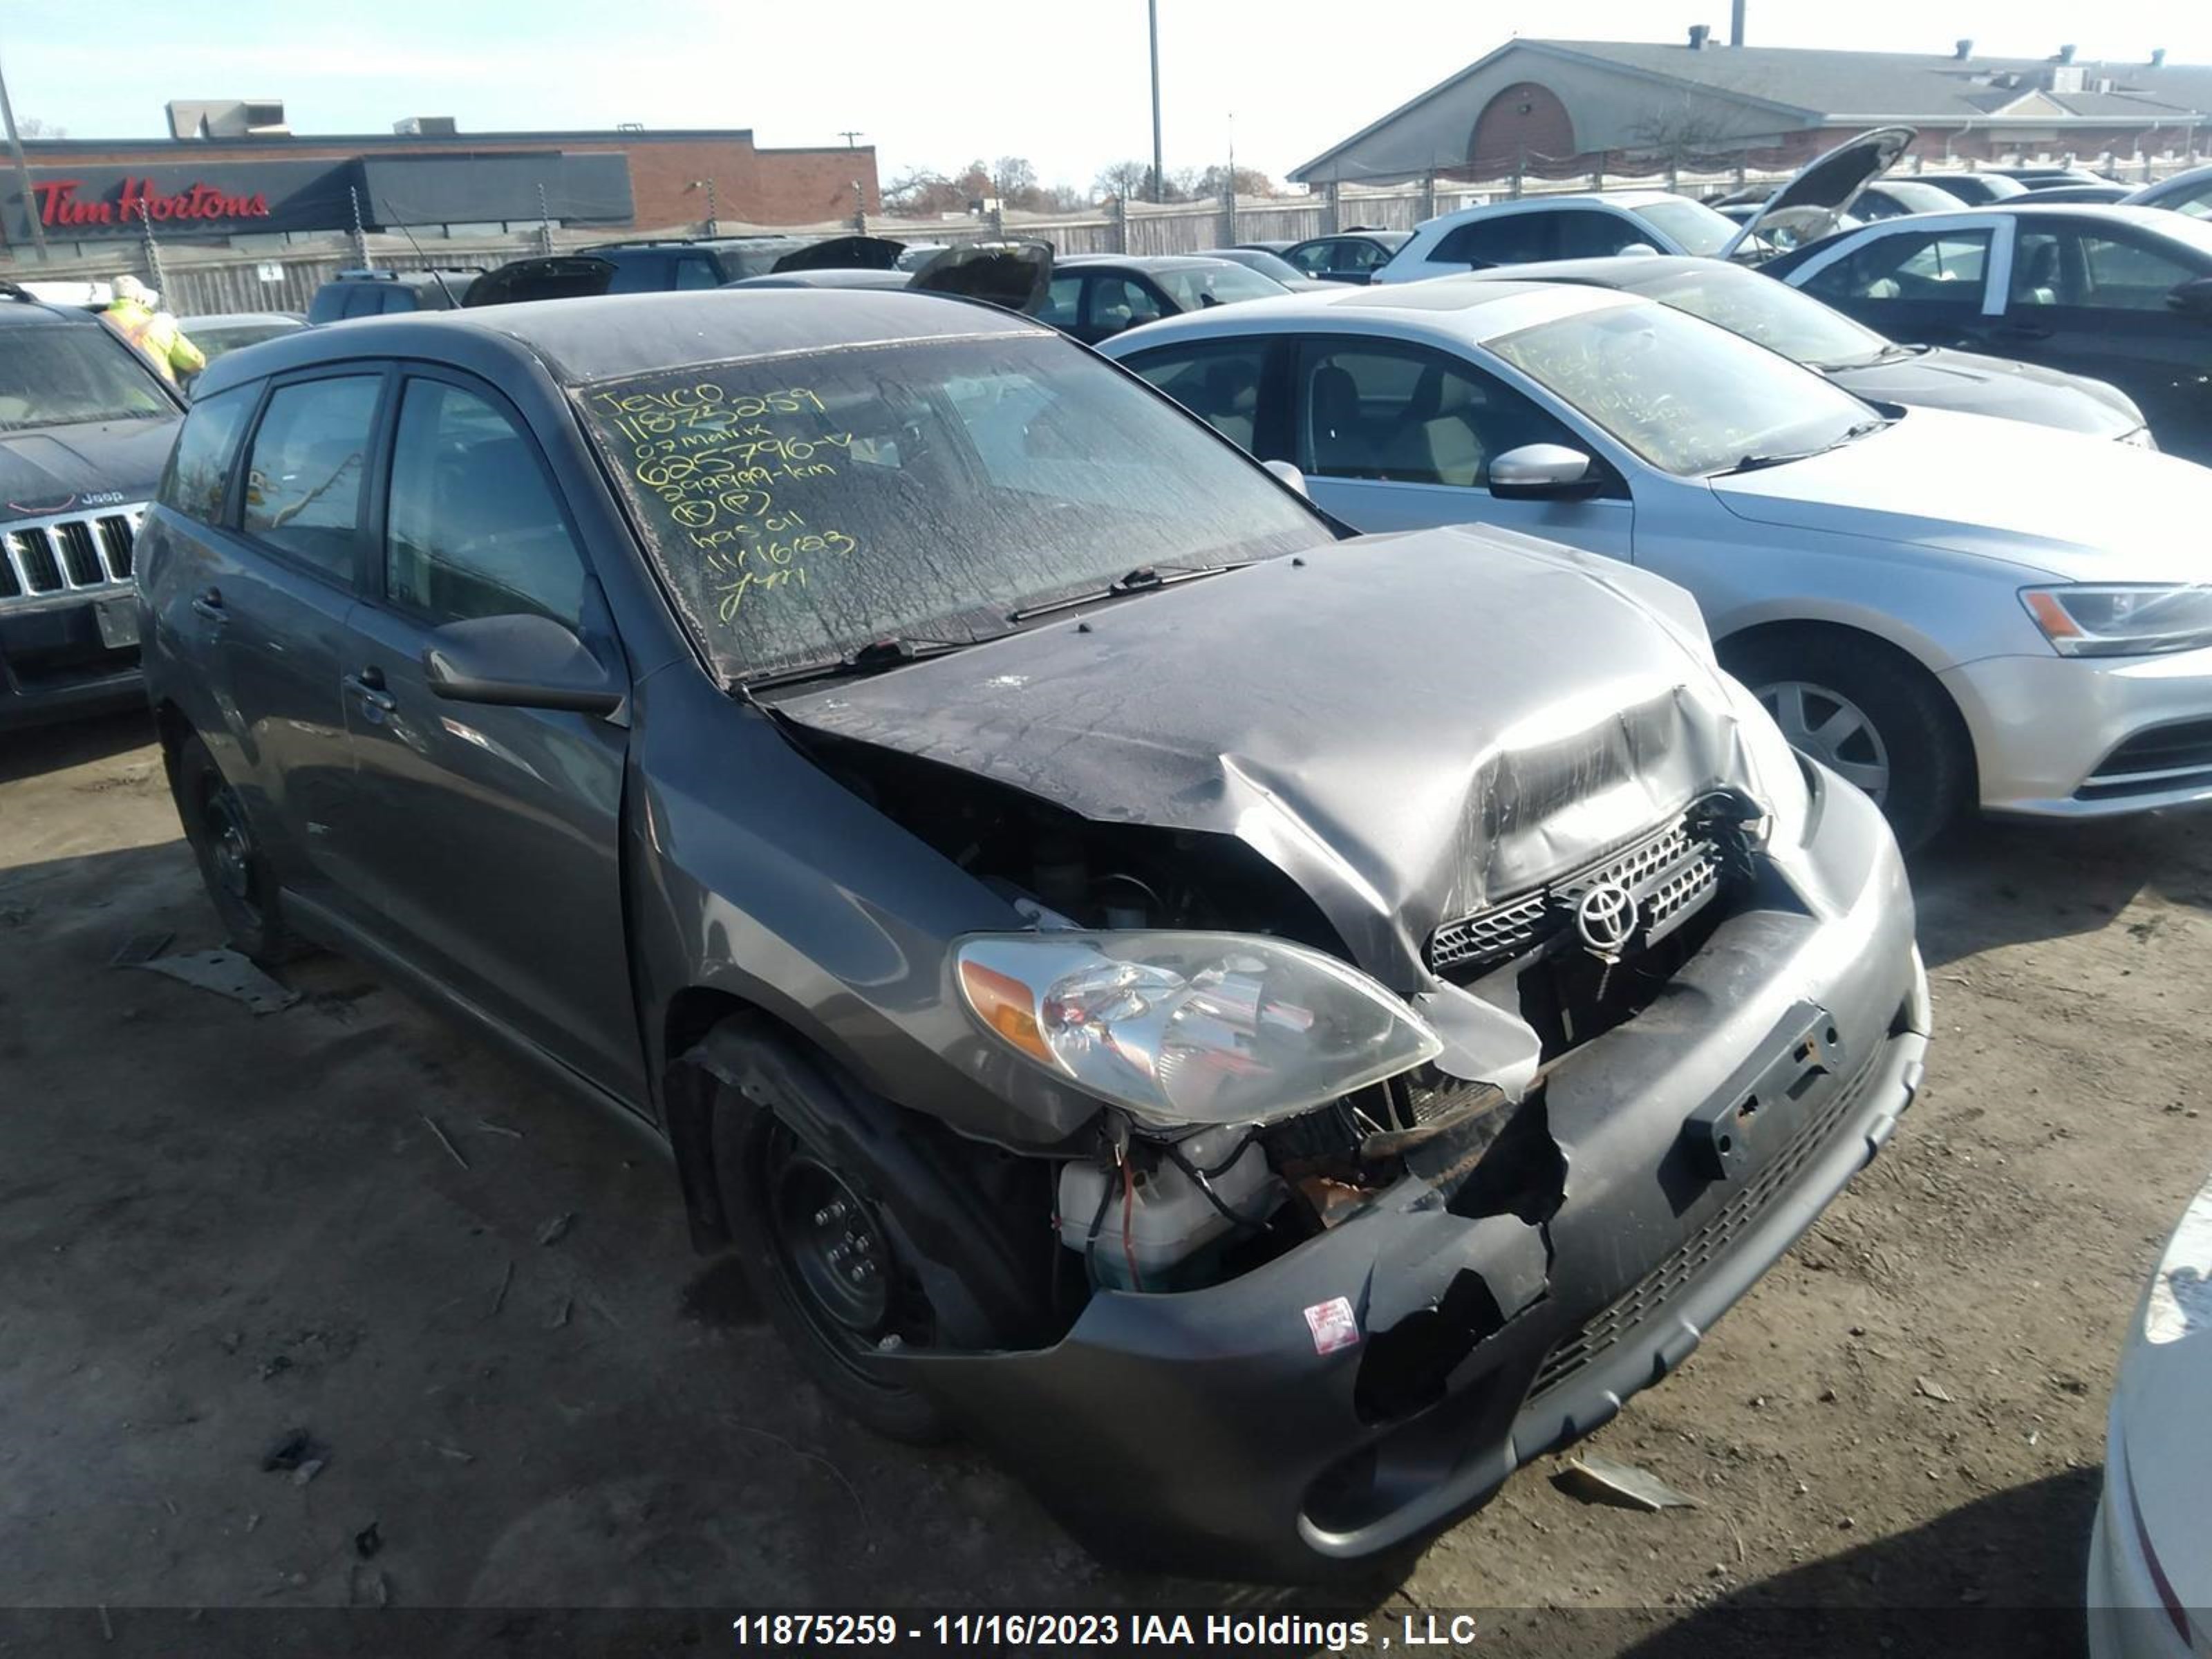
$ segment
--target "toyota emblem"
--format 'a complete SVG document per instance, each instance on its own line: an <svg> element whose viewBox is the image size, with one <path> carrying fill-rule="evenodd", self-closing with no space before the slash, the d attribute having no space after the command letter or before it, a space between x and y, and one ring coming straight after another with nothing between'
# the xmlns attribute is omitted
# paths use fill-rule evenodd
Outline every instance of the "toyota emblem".
<svg viewBox="0 0 2212 1659"><path fill-rule="evenodd" d="M1579 896L1573 911L1576 928L1583 945L1593 953L1608 959L1615 958L1633 936L1639 923L1638 908L1633 894L1618 881L1605 880L1594 884Z"/></svg>

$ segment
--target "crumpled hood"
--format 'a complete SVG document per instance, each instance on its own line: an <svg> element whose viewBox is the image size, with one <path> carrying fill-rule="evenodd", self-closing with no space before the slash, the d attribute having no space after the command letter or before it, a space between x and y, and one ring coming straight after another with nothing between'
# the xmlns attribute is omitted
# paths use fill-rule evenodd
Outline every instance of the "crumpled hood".
<svg viewBox="0 0 2212 1659"><path fill-rule="evenodd" d="M1403 990L1421 982L1420 947L1435 927L1570 869L1664 821L1717 786L1754 787L1734 703L1704 649L1685 596L1646 574L1538 540L1472 526L1358 538L1127 599L948 656L779 700L779 711L799 726L958 767L1097 820L1237 836L1283 869L1313 896L1363 967ZM1638 596L1650 593L1681 619L1663 617Z"/></svg>
<svg viewBox="0 0 2212 1659"><path fill-rule="evenodd" d="M1911 410L1889 429L1803 460L1711 482L1717 499L1731 513L1747 520L1807 531L1852 535L1978 555L2079 581L2202 581L2212 580L2212 551L2194 528L2212 522L2212 469L2160 453L2023 423L1925 408Z"/></svg>
<svg viewBox="0 0 2212 1659"><path fill-rule="evenodd" d="M11 519L75 511L89 506L142 502L150 496L161 472L182 416L174 419L122 421L60 427L0 435L0 514Z"/></svg>
<svg viewBox="0 0 2212 1659"><path fill-rule="evenodd" d="M2115 387L2099 380L2010 360L1946 349L1935 349L1893 361L1838 370L1831 377L1856 394L1871 400L1990 416L2114 439L2142 425L2141 412Z"/></svg>

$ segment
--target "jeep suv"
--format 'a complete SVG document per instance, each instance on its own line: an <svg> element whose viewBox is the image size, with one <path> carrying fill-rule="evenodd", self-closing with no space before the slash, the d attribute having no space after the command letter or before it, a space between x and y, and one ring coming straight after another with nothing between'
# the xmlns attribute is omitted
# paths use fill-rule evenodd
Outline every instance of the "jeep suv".
<svg viewBox="0 0 2212 1659"><path fill-rule="evenodd" d="M131 579L135 534L180 421L182 402L118 335L82 308L44 303L12 283L0 283L0 729L139 702L143 695L138 672L138 620Z"/></svg>

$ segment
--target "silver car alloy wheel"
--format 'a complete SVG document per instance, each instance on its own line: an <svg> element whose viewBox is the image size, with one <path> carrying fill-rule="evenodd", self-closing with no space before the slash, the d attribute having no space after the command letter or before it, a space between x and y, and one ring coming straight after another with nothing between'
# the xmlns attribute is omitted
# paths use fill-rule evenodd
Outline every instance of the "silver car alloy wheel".
<svg viewBox="0 0 2212 1659"><path fill-rule="evenodd" d="M1793 746L1814 757L1869 795L1878 805L1884 803L1892 779L1888 749L1875 723L1856 702L1832 688L1807 681L1788 680L1757 687L1755 695Z"/></svg>

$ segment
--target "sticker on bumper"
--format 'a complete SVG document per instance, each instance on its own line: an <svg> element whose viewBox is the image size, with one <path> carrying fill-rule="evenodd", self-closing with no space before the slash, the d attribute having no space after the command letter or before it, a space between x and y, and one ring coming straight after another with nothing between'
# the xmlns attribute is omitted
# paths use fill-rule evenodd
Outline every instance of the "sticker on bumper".
<svg viewBox="0 0 2212 1659"><path fill-rule="evenodd" d="M1304 1310L1316 1353L1325 1355L1359 1342L1360 1334L1357 1320L1348 1299L1340 1296L1325 1303L1311 1305Z"/></svg>

